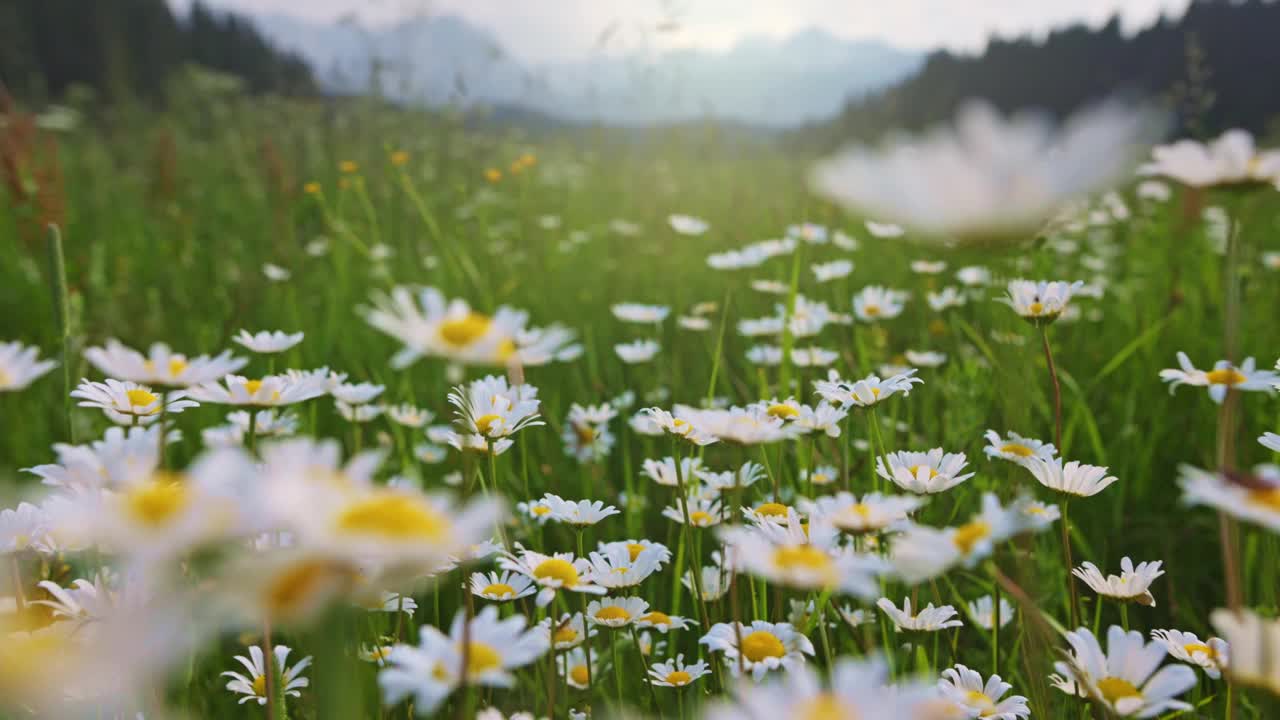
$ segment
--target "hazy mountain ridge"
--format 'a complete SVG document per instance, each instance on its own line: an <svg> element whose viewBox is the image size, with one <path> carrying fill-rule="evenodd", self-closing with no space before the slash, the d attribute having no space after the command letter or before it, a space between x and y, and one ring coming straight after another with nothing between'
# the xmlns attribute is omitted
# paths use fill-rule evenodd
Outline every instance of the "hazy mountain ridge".
<svg viewBox="0 0 1280 720"><path fill-rule="evenodd" d="M348 24L317 24L278 14L256 17L260 29L276 43L308 58L321 85L333 91L350 92L367 90L374 75L369 58L377 58L378 82L385 95L396 100L442 104L522 106L575 121L599 120L613 124L634 125L674 122L710 115L741 123L780 127L836 116L849 99L888 87L918 70L925 56L874 41L847 41L813 28L783 39L745 38L727 51L672 50L649 54L595 55L579 61L530 67L509 56L490 33L450 15L414 18L391 27L370 29Z"/></svg>

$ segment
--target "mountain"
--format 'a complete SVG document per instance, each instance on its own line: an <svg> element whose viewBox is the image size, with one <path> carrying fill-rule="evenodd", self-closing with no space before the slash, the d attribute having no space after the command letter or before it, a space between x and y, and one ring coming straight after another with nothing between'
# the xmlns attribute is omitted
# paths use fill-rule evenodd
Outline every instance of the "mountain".
<svg viewBox="0 0 1280 720"><path fill-rule="evenodd" d="M950 120L961 103L970 98L984 98L1006 112L1033 107L1060 116L1107 97L1138 98L1161 103L1169 112L1179 134L1207 135L1238 126L1262 134L1280 117L1280 96L1270 90L1269 72L1280 64L1280 44L1275 41L1275 29L1280 27L1280 3L1270 0L1194 0L1180 17L1165 17L1133 34L1122 32L1118 18L1100 27L1075 26L1056 30L1040 41L1025 39L992 40L983 54L964 57L941 51L929 56L920 71L898 85L850 102L840 116L821 125L799 130L805 141L835 144L854 136L870 140L891 129L918 129Z"/></svg>
<svg viewBox="0 0 1280 720"><path fill-rule="evenodd" d="M338 92L360 92L375 85L388 97L399 101L441 104L521 106L574 121L596 121L627 126L677 122L708 116L754 125L784 127L834 117L848 100L892 85L917 71L923 56L874 41L848 41L814 28L782 39L746 38L723 53L688 49L616 55L596 54L577 61L531 66L510 57L491 34L451 15L417 17L386 28L366 28L353 23L317 24L282 15L258 16L258 28L276 44L306 57L325 88Z"/></svg>

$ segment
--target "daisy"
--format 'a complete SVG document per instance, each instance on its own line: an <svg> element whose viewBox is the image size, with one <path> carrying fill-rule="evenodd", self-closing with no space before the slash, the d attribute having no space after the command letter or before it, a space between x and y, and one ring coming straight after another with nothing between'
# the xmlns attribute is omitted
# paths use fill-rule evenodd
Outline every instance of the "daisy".
<svg viewBox="0 0 1280 720"><path fill-rule="evenodd" d="M90 347L84 351L85 358L106 376L142 384L150 384L174 387L182 387L212 382L243 367L249 360L233 357L228 350L214 357L206 355L190 358L185 355L172 352L168 346L162 343L153 344L145 355L124 345L117 340L109 339L103 347Z"/></svg>
<svg viewBox="0 0 1280 720"><path fill-rule="evenodd" d="M1230 390L1274 393L1275 384L1280 381L1280 374L1267 370L1257 370L1254 357L1247 358L1239 367L1226 360L1218 360L1211 371L1203 371L1194 367L1185 353L1179 351L1177 358L1180 369L1162 369L1159 374L1162 380L1171 383L1170 388L1171 394L1179 385L1186 385L1207 387L1211 399L1217 404L1221 404Z"/></svg>
<svg viewBox="0 0 1280 720"><path fill-rule="evenodd" d="M449 402L457 408L456 415L459 423L466 433L486 439L506 438L524 428L545 425L538 413L539 408L538 389L528 384L509 386L505 377L491 375L475 381L464 387L458 385L448 396Z"/></svg>
<svg viewBox="0 0 1280 720"><path fill-rule="evenodd" d="M934 275L940 274L946 270L947 265L945 261L937 261L915 260L910 263L911 270L917 274Z"/></svg>
<svg viewBox="0 0 1280 720"><path fill-rule="evenodd" d="M884 239L901 237L905 234L905 230L900 226L890 223L884 223L869 220L865 221L864 226L873 237Z"/></svg>
<svg viewBox="0 0 1280 720"><path fill-rule="evenodd" d="M544 524L551 519L551 508L542 500L517 503L516 508L519 514L527 516L540 524Z"/></svg>
<svg viewBox="0 0 1280 720"><path fill-rule="evenodd" d="M855 316L863 322L873 323L881 320L896 318L903 310L908 295L904 292L875 285L865 287L857 294L853 296L852 302Z"/></svg>
<svg viewBox="0 0 1280 720"><path fill-rule="evenodd" d="M1202 641L1193 633L1187 633L1176 630L1152 630L1151 635L1152 639L1163 643L1171 658L1202 668L1210 678L1219 679L1223 668L1229 666L1229 645L1223 640L1214 636Z"/></svg>
<svg viewBox="0 0 1280 720"><path fill-rule="evenodd" d="M677 323L680 328L687 330L700 332L709 330L712 324L709 318L698 316L681 316L677 318Z"/></svg>
<svg viewBox="0 0 1280 720"><path fill-rule="evenodd" d="M809 639L795 630L793 626L787 623L776 624L756 619L750 625L717 623L699 640L699 644L706 645L709 651L722 653L725 664L736 675L740 673L749 673L757 681L772 669L790 670L805 663L805 655L813 655L815 651Z"/></svg>
<svg viewBox="0 0 1280 720"><path fill-rule="evenodd" d="M790 238L796 238L810 244L826 244L828 241L828 228L822 225L809 222L799 223L801 224L789 225L786 229L786 236Z"/></svg>
<svg viewBox="0 0 1280 720"><path fill-rule="evenodd" d="M722 507L719 500L711 500L700 497L695 497L687 499L688 524L693 527L704 528L711 527L719 524L722 519ZM664 507L661 514L677 523L685 523L684 509L678 505Z"/></svg>
<svg viewBox="0 0 1280 720"><path fill-rule="evenodd" d="M863 609L857 609L847 605L838 607L837 610L841 618L850 628L855 628L875 621L868 611Z"/></svg>
<svg viewBox="0 0 1280 720"><path fill-rule="evenodd" d="M644 324L660 324L668 315L671 307L659 305L647 305L636 303L619 303L611 306L611 312L619 321Z"/></svg>
<svg viewBox="0 0 1280 720"><path fill-rule="evenodd" d="M902 609L897 608L891 600L882 597L876 602L877 607L889 617L899 632L934 632L962 626L963 622L958 618L958 614L954 607L947 605L936 607L931 603L913 615L910 597L904 598Z"/></svg>
<svg viewBox="0 0 1280 720"><path fill-rule="evenodd" d="M968 616L975 625L990 631L993 627L995 618L995 606L991 595L985 595L967 604ZM999 603L1000 614L999 612L1000 627L1004 627L1013 620L1015 609L1009 601L1002 596Z"/></svg>
<svg viewBox="0 0 1280 720"><path fill-rule="evenodd" d="M1064 464L1061 458L1045 459L1034 455L1026 458L1023 464L1043 486L1065 494L1083 497L1091 497L1118 480L1113 476L1108 476L1106 467L1084 465L1074 461Z"/></svg>
<svg viewBox="0 0 1280 720"><path fill-rule="evenodd" d="M692 664L685 664L683 654L678 654L675 660L655 663L650 666L648 672L651 684L660 687L682 687L690 684L710 673L710 666L704 661L700 660Z"/></svg>
<svg viewBox="0 0 1280 720"><path fill-rule="evenodd" d="M679 477L683 476L685 483L695 476L702 477L703 473L701 459L696 457L687 457L681 459L680 475L677 474L674 458L667 456L661 460L645 459L642 464L642 470L643 474L658 484L675 488L679 483Z"/></svg>
<svg viewBox="0 0 1280 720"><path fill-rule="evenodd" d="M1029 501L1021 497L1006 508L993 493L984 493L982 497L982 511L961 526L941 529L918 525L909 525L894 541L891 551L891 559L898 574L909 583L916 583L937 577L956 565L971 567L992 553L995 545L1025 531L1038 531L1047 528L1048 524L1035 521L1022 509Z"/></svg>
<svg viewBox="0 0 1280 720"><path fill-rule="evenodd" d="M955 275L957 280L967 287L976 287L988 285L991 280L991 272L987 268L980 266L968 266L958 269Z"/></svg>
<svg viewBox="0 0 1280 720"><path fill-rule="evenodd" d="M33 346L27 347L15 341L13 342L0 342L0 392L22 390L57 366L58 362L51 360L38 360L39 349Z"/></svg>
<svg viewBox="0 0 1280 720"><path fill-rule="evenodd" d="M749 284L752 289L760 293L778 295L787 295L790 291L790 285L779 281L764 279L752 280ZM772 334L770 333L742 333L745 334Z"/></svg>
<svg viewBox="0 0 1280 720"><path fill-rule="evenodd" d="M402 612L412 616L418 607L417 602L411 597L402 595L398 593L383 590L378 592L375 600L367 605L362 605L366 610L393 613Z"/></svg>
<svg viewBox="0 0 1280 720"><path fill-rule="evenodd" d="M475 572L470 575L469 585L472 593L485 599L498 602L507 602L528 596L536 593L537 589L532 581L526 576L509 572Z"/></svg>
<svg viewBox="0 0 1280 720"><path fill-rule="evenodd" d="M1050 323L1066 310L1073 294L1083 287L1083 282L1079 281L1071 283L1056 281L1035 281L1016 279L1009 282L1007 291L1009 295L1001 300L1011 306L1020 317L1037 324Z"/></svg>
<svg viewBox="0 0 1280 720"><path fill-rule="evenodd" d="M793 348L791 352L792 363L797 367L828 367L839 359L839 353L825 348L811 346L803 348Z"/></svg>
<svg viewBox="0 0 1280 720"><path fill-rule="evenodd" d="M1256 148L1253 136L1245 130L1230 129L1208 144L1186 139L1167 145L1156 146L1152 151L1152 161L1139 169L1141 174L1168 178L1192 187L1235 186L1274 184L1280 180L1280 151L1261 151Z"/></svg>
<svg viewBox="0 0 1280 720"><path fill-rule="evenodd" d="M736 568L774 583L796 588L852 594L869 599L879 592L877 577L887 570L887 564L877 556L857 554L840 547L835 529L821 517L814 517L809 523L802 523L799 514L791 510L783 523L762 523L750 528L734 527L724 529L720 534Z"/></svg>
<svg viewBox="0 0 1280 720"><path fill-rule="evenodd" d="M1258 438L1258 442L1264 447L1277 453L1280 453L1280 434L1270 432L1266 432Z"/></svg>
<svg viewBox="0 0 1280 720"><path fill-rule="evenodd" d="M271 354L283 352L293 347L302 341L305 334L301 332L290 334L280 331L269 332L265 331L253 334L243 329L232 340L253 352L264 354Z"/></svg>
<svg viewBox="0 0 1280 720"><path fill-rule="evenodd" d="M834 466L828 465L819 465L810 470L802 470L799 475L799 479L801 483L811 483L815 486L824 486L829 485L836 481L839 477L839 472Z"/></svg>
<svg viewBox="0 0 1280 720"><path fill-rule="evenodd" d="M935 368L940 366L945 363L948 356L944 353L933 351L922 351L906 350L905 357L908 363L913 366L927 368Z"/></svg>
<svg viewBox="0 0 1280 720"><path fill-rule="evenodd" d="M402 426L416 429L424 427L435 419L435 414L429 410L419 408L411 404L387 405L384 409L387 416L394 422Z"/></svg>
<svg viewBox="0 0 1280 720"><path fill-rule="evenodd" d="M590 688L592 678L599 676L602 669L603 660L598 654L591 657L580 646L561 654L557 664L559 672L567 684L578 690L586 690ZM585 713L582 717L588 717Z"/></svg>
<svg viewBox="0 0 1280 720"><path fill-rule="evenodd" d="M824 283L843 278L851 274L854 268L853 262L848 260L837 260L829 262L811 265L811 269L817 282Z"/></svg>
<svg viewBox="0 0 1280 720"><path fill-rule="evenodd" d="M571 615L566 613L561 615L552 628L552 618L548 617L538 625L548 635L556 653L578 647L589 638L594 638L599 632L595 624L588 624L582 613L575 613Z"/></svg>
<svg viewBox="0 0 1280 720"><path fill-rule="evenodd" d="M599 551L590 553L588 560L590 564L592 578L595 583L609 589L632 587L636 586L659 569L662 562L670 557L670 551L664 546L655 543L648 545L637 543L624 542L604 544Z"/></svg>
<svg viewBox="0 0 1280 720"><path fill-rule="evenodd" d="M270 407L294 404L318 397L328 393L330 389L326 379L313 375L301 376L269 375L256 380L229 374L224 377L221 383L215 382L202 384L189 389L191 397L207 403L257 407Z"/></svg>
<svg viewBox="0 0 1280 720"><path fill-rule="evenodd" d="M1196 676L1192 669L1184 665L1168 665L1156 671L1167 652L1160 642L1145 643L1141 632L1125 632L1120 626L1111 626L1107 635L1108 652L1104 652L1093 633L1084 628L1065 634L1071 650L1067 660L1054 663L1054 668L1063 676L1059 688L1071 688L1098 701L1109 711L1123 717L1149 718L1169 712L1191 710L1192 706L1175 698L1196 684Z"/></svg>
<svg viewBox="0 0 1280 720"><path fill-rule="evenodd" d="M649 606L647 602L637 597L617 597L591 601L587 608L586 617L594 625L617 629L629 626L636 618L647 613Z"/></svg>
<svg viewBox="0 0 1280 720"><path fill-rule="evenodd" d="M1225 672L1232 681L1247 686L1264 688L1273 694L1280 694L1280 642L1280 620L1262 617L1250 609L1239 610L1217 609L1210 616L1211 624L1222 636L1230 650L1229 662L1225 663Z"/></svg>
<svg viewBox="0 0 1280 720"><path fill-rule="evenodd" d="M688 215L680 214L672 214L668 216L668 223L675 232L682 235L697 236L704 234L710 227L707 222L699 218Z"/></svg>
<svg viewBox="0 0 1280 720"><path fill-rule="evenodd" d="M939 128L919 137L902 137L882 148L851 147L818 164L810 177L814 190L845 208L900 224L927 236L987 243L1023 241L1067 205L1125 178L1149 129L1147 115L1113 102L1080 111L1055 130L1043 116L1024 112L1006 118L985 102L972 102L960 108L953 128Z"/></svg>
<svg viewBox="0 0 1280 720"><path fill-rule="evenodd" d="M536 599L537 607L545 607L554 599L556 592L562 590L604 595L607 589L591 582L591 566L589 560L576 558L570 553L557 553L553 555L545 555L517 546L517 553L504 553L498 560L499 567L526 576L541 588Z"/></svg>
<svg viewBox="0 0 1280 720"><path fill-rule="evenodd" d="M551 509L550 518L555 521L562 522L580 528L591 526L610 516L621 513L615 506L607 506L601 501L580 500L576 501L566 500L556 495L548 493L540 501Z"/></svg>
<svg viewBox="0 0 1280 720"><path fill-rule="evenodd" d="M21 469L41 478L41 482L45 485L77 491L103 488L117 488L132 481L150 476L159 466L160 427L153 425L149 427L109 427L103 437L87 445L54 444L57 464L47 464ZM165 441L171 443L179 439L180 433L169 431Z"/></svg>
<svg viewBox="0 0 1280 720"><path fill-rule="evenodd" d="M518 614L499 620L498 608L491 605L481 609L468 623L461 611L455 617L448 636L431 626L423 626L418 646L396 645L378 673L378 683L389 706L411 695L419 712L430 713L457 687L463 684L490 687L508 688L515 684L514 669L530 664L546 653L549 643L546 634L535 628L526 628L526 617Z"/></svg>
<svg viewBox="0 0 1280 720"><path fill-rule="evenodd" d="M714 472L695 468L694 473L709 487L719 492L750 487L767 475L763 465L747 460L737 471Z"/></svg>
<svg viewBox="0 0 1280 720"><path fill-rule="evenodd" d="M961 474L967 463L964 453L945 453L940 447L924 452L899 451L877 458L876 469L877 475L893 482L904 490L922 494L932 494L946 491L972 477L974 473Z"/></svg>
<svg viewBox="0 0 1280 720"><path fill-rule="evenodd" d="M1036 439L1025 437L1013 432L1008 432L1007 437L1003 437L994 430L988 430L984 436L989 443L983 452L989 457L1003 459L1021 465L1026 465L1029 458L1038 457L1048 461L1053 460L1056 455L1056 448L1050 443L1046 443Z"/></svg>
<svg viewBox="0 0 1280 720"><path fill-rule="evenodd" d="M40 581L37 585L51 596L54 600L31 600L30 604L48 607L54 619L60 621L72 621L78 623L89 623L106 620L116 608L119 594L109 586L106 575L100 574L91 582L84 579L76 579L69 588L64 588L49 580Z"/></svg>
<svg viewBox="0 0 1280 720"><path fill-rule="evenodd" d="M652 609L647 612L634 618L634 623L637 628L652 629L665 635L671 630L685 630L697 623L693 619L672 615Z"/></svg>
<svg viewBox="0 0 1280 720"><path fill-rule="evenodd" d="M235 655L235 659L249 672L248 676L232 671L221 672L221 676L233 678L226 685L226 690L243 695L238 704L243 704L251 701L264 706L268 703L267 690L267 672L261 647L254 645L249 647L250 658ZM288 646L277 645L272 648L273 660L270 670L275 676L275 682L283 683L282 693L287 696L301 697L300 689L309 686L309 679L301 676L302 672L311 664L312 656L304 658L291 667L287 667L287 658L291 650Z"/></svg>
<svg viewBox="0 0 1280 720"><path fill-rule="evenodd" d="M687 440L695 445L702 446L717 442L718 438L693 422L682 417L676 417L671 413L656 407L649 407L641 410L648 418L666 433Z"/></svg>
<svg viewBox="0 0 1280 720"><path fill-rule="evenodd" d="M1154 608L1156 602L1148 589L1155 579L1164 574L1161 561L1139 563L1135 568L1129 557L1124 557L1121 562L1121 576L1109 575L1104 577L1096 566L1090 562L1085 562L1079 567L1072 570L1072 574L1079 578L1098 594L1118 600L1131 601Z"/></svg>
<svg viewBox="0 0 1280 720"><path fill-rule="evenodd" d="M351 405L359 405L369 403L380 395L385 390L385 386L368 383L342 383L328 389L330 393L338 401Z"/></svg>
<svg viewBox="0 0 1280 720"><path fill-rule="evenodd" d="M688 590L696 595L699 583L701 587L702 601L711 602L719 600L729 589L732 575L721 561L721 553L717 551L712 553L712 565L702 567L698 576L699 582L695 584L693 568L686 570L681 580L681 584Z"/></svg>
<svg viewBox="0 0 1280 720"><path fill-rule="evenodd" d="M881 532L898 523L905 521L910 514L925 504L925 499L915 496L899 496L868 493L860 498L850 493L842 491L833 496L820 497L815 502L813 515L823 519L839 530L856 535Z"/></svg>
<svg viewBox="0 0 1280 720"><path fill-rule="evenodd" d="M353 405L340 401L336 401L335 406L338 411L340 416L346 421L356 423L363 423L368 422L382 415L384 409L382 405L368 404L361 404Z"/></svg>
<svg viewBox="0 0 1280 720"><path fill-rule="evenodd" d="M1183 464L1180 468L1179 483L1183 490L1183 503L1195 505L1206 505L1239 519L1262 526L1274 532L1280 532L1280 485L1259 480L1252 480L1246 475L1227 475L1213 473Z"/></svg>
<svg viewBox="0 0 1280 720"><path fill-rule="evenodd" d="M651 361L661 349L660 344L653 340L643 339L633 341L628 343L616 344L614 348L616 354L625 364L638 364Z"/></svg>
<svg viewBox="0 0 1280 720"><path fill-rule="evenodd" d="M562 438L568 454L581 462L598 461L606 458L614 443L614 438L608 429L608 423L617 416L617 411L608 403L595 406L584 406L574 403L570 408L562 433Z"/></svg>
<svg viewBox="0 0 1280 720"><path fill-rule="evenodd" d="M993 675L984 683L981 674L958 663L953 667L943 671L943 676L937 687L944 697L968 714L964 716L978 720L1025 720L1031 714L1025 697L1016 695L1000 700L1013 687L998 675Z"/></svg>
<svg viewBox="0 0 1280 720"><path fill-rule="evenodd" d="M399 340L405 347L390 359L393 369L403 369L423 357L440 357L452 362L470 365L503 365L514 363L528 367L573 360L582 354L582 346L572 343L575 334L563 326L529 327L527 313L502 305L491 315L475 311L464 299L447 299L438 289L430 287L418 290L397 286L388 294L375 295L372 308L363 309L365 320L376 329Z"/></svg>
<svg viewBox="0 0 1280 720"><path fill-rule="evenodd" d="M157 421L163 413L176 414L186 409L200 406L196 401L186 399L188 393L181 391L154 393L151 388L133 382L108 379L103 382L95 382L83 378L76 389L70 393L71 397L81 399L77 406L101 409L108 419L120 425L146 425Z"/></svg>
<svg viewBox="0 0 1280 720"><path fill-rule="evenodd" d="M20 502L16 508L0 509L0 554L5 555L21 552L30 549L41 551L49 549L50 534L52 530L52 518L40 507L27 502Z"/></svg>
<svg viewBox="0 0 1280 720"><path fill-rule="evenodd" d="M953 286L945 286L938 292L929 291L926 295L926 299L930 308L936 312L941 312L947 309L964 306L967 302L967 297L961 293L958 289Z"/></svg>
<svg viewBox="0 0 1280 720"><path fill-rule="evenodd" d="M910 369L900 374L883 379L875 375L854 381L842 380L834 369L829 371L827 380L814 380L814 391L825 400L842 408L857 407L870 407L898 393L909 395L912 385L924 382L921 378L914 377L916 370Z"/></svg>

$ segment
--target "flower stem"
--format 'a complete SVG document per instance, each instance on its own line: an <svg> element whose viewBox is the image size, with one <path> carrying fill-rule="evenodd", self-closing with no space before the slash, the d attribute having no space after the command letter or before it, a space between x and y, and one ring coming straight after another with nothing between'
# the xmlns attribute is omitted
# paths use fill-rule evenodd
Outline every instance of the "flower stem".
<svg viewBox="0 0 1280 720"><path fill-rule="evenodd" d="M70 444L75 444L75 435L72 420L71 377L73 356L70 323L69 295L66 277L65 260L60 230L56 224L50 223L47 228L47 238L51 286L58 332L62 346L61 367L63 379L63 406L67 437Z"/></svg>
<svg viewBox="0 0 1280 720"><path fill-rule="evenodd" d="M1055 446L1061 456L1064 452L1062 441L1062 402L1060 385L1056 368L1047 333L1047 325L1043 324L1040 327L1042 342L1048 369L1052 382L1054 401L1054 408Z"/></svg>
<svg viewBox="0 0 1280 720"><path fill-rule="evenodd" d="M1071 547L1069 509L1070 498L1063 501L1062 514L1062 540L1067 582L1069 593L1069 615L1071 622L1071 626L1073 630L1079 627L1079 618L1078 597L1072 573L1074 566Z"/></svg>

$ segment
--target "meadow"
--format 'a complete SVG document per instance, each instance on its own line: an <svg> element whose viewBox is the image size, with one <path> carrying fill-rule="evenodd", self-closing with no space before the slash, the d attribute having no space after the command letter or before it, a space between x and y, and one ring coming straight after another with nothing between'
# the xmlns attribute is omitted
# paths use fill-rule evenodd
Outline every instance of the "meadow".
<svg viewBox="0 0 1280 720"><path fill-rule="evenodd" d="M59 366L0 397L0 508L31 501L33 517L0 518L0 550L7 550L0 704L13 717L470 717L549 716L903 718L1280 718L1280 632L1270 618L1279 612L1276 484L1280 409L1270 385L1221 381L1236 366L1264 378L1280 351L1274 311L1280 306L1280 195L1272 183L1193 188L1133 176L1020 242L943 244L883 226L812 192L817 150L704 125L638 132L591 128L521 131L359 101L299 103L202 88L160 112L135 106L86 113L76 128L30 131L16 112L1 128L6 187L0 230L0 340L33 345ZM160 382L116 420L153 423L149 441L75 458L55 444L90 445L114 423L69 395L82 381L113 377L84 353L114 339L145 354L158 341L191 358L228 352L248 363L225 372L265 379L289 369L327 371L280 382L280 393L310 383L315 393L288 407L243 380L222 399L176 381L200 406L168 409ZM427 287L470 304L443 331L458 353L394 362L406 344L368 322L394 288ZM1112 625L1141 635L1112 634L1113 673L1080 681L1081 696L1061 690L1071 631L1080 626L1107 646ZM1063 306L1031 322L1003 300L1014 279L1084 282ZM311 656L302 688L258 665L235 692L222 674L262 645L291 647L286 667ZM1100 594L1069 571L1085 562L1118 574L1123 558L1158 563L1138 592ZM1098 467L1117 480L1092 496L1058 492L1040 480L1057 458ZM467 356L467 343L489 333L505 306L528 312L528 327L565 326L573 338L513 335ZM1240 513L1187 503L1186 465L1251 498ZM587 611L594 636L549 653L545 618ZM348 537L320 525L370 498L401 503ZM1022 706L956 680L949 691L934 687L955 664L1009 683ZM25 469L58 462L73 477L77 462L100 469L96 487L48 481ZM304 334L278 353L257 353L231 339L241 330ZM1201 370L1189 383L1223 388L1225 402L1161 377L1182 351ZM935 621L894 617L876 603L954 608ZM1180 647L1161 662L1192 674L1160 671L1180 706L1145 684L1167 644ZM1260 624L1228 633L1213 611L1244 606ZM936 448L965 455L963 470L929 458L890 455ZM729 270L725 253L753 246L767 258ZM943 569L910 554L937 556L929 541L959 548ZM609 581L601 566L629 579L600 595L570 589ZM334 444L271 452L290 438L330 438ZM969 609L983 595L1002 608L998 623ZM909 498L898 510L838 493ZM568 554L569 572L519 550ZM277 411L227 428L228 411ZM88 580L70 604L49 590ZM899 290L903 297L862 295L869 285ZM1177 629L1196 638L1153 639L1152 631ZM698 582L679 582L688 567L706 568ZM447 638L454 616L477 618ZM590 499L618 511L558 503ZM489 374L510 382L465 388ZM447 444L451 422L466 452ZM973 473L942 491L931 483ZM77 498L55 509L49 493ZM709 527L685 525L699 510ZM490 555L466 559L485 540Z"/></svg>

